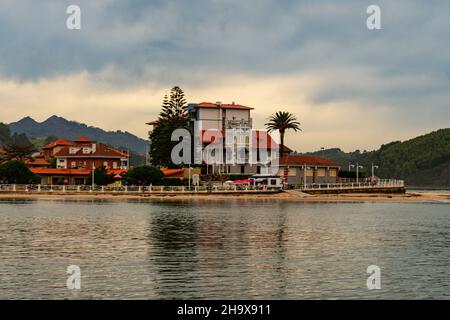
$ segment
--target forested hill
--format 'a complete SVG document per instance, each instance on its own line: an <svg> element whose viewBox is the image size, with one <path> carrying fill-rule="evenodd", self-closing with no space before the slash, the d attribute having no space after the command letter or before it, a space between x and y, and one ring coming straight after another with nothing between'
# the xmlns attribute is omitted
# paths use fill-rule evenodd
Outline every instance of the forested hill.
<svg viewBox="0 0 450 320"><path fill-rule="evenodd" d="M118 131L107 131L80 123L74 121L70 121L58 116L53 116L42 122L38 122L29 117L24 118L17 122L8 125L12 133L23 133L30 137L56 137L68 140L73 140L81 136L88 137L96 141L110 145L118 148L129 149L141 154L145 154L147 145L146 141L128 132Z"/></svg>
<svg viewBox="0 0 450 320"><path fill-rule="evenodd" d="M376 175L385 178L395 178L404 179L408 186L422 187L445 188L450 189L450 128L440 130L402 142L398 141L383 145L378 150L367 152L358 150L354 152L346 153L337 148L323 150L315 152L309 154L320 156L338 163L342 166L342 169L348 169L348 163L354 163L358 162L364 166L366 175L370 175L370 169L372 162L380 167L375 171Z"/></svg>

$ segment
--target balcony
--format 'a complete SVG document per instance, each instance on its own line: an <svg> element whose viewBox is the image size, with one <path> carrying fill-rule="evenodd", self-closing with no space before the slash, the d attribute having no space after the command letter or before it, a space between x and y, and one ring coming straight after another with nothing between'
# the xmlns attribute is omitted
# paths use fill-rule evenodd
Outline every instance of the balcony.
<svg viewBox="0 0 450 320"><path fill-rule="evenodd" d="M239 119L226 120L226 127L227 129L240 128L252 128L252 118L248 118L250 119L243 119L237 120Z"/></svg>

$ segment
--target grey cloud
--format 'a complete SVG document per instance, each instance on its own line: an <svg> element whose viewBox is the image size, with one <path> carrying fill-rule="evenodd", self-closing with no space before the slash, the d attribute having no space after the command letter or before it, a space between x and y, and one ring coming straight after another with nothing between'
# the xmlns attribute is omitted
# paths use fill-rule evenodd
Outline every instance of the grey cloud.
<svg viewBox="0 0 450 320"><path fill-rule="evenodd" d="M425 98L437 103L436 108L443 109L448 95L450 60L450 23L447 16L450 11L450 3L442 1L401 0L397 1L377 0L382 9L383 30L370 31L365 27L366 7L374 1L358 0L330 1L267 0L245 1L232 0L152 1L143 0L125 1L110 0L100 1L43 1L24 0L20 1L1 1L0 6L0 73L2 77L23 81L32 81L85 71L101 80L119 86L129 86L138 83L158 83L165 85L188 82L192 85L205 85L224 75L243 73L261 76L311 72L321 75L324 85L312 93L311 100L316 103L325 103L335 100L357 100L365 103L376 100L397 108L418 108ZM80 32L65 30L65 7L76 2L82 7L83 28ZM112 69L110 77L95 75L106 69Z"/></svg>

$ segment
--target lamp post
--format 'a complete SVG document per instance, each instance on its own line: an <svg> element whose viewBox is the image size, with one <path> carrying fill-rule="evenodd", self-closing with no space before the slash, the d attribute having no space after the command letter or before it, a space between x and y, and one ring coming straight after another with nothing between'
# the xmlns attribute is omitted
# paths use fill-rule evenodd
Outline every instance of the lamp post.
<svg viewBox="0 0 450 320"><path fill-rule="evenodd" d="M348 169L349 173L352 171L350 170L356 166L354 165L350 163L349 164ZM349 174L349 179L351 179L350 175Z"/></svg>
<svg viewBox="0 0 450 320"><path fill-rule="evenodd" d="M93 164L92 167L92 180L91 178L92 182L92 192L94 191L95 181L94 182L95 178L95 164Z"/></svg>
<svg viewBox="0 0 450 320"><path fill-rule="evenodd" d="M189 192L191 188L191 167L189 163L188 175L189 173L188 186Z"/></svg>
<svg viewBox="0 0 450 320"><path fill-rule="evenodd" d="M350 162L348 165L348 171L350 172L353 167L355 167L355 165L351 164Z"/></svg>
<svg viewBox="0 0 450 320"><path fill-rule="evenodd" d="M372 171L372 179L375 175L374 174L374 169L378 169L380 167L378 165L374 165L372 162L372 169L371 167Z"/></svg>
<svg viewBox="0 0 450 320"><path fill-rule="evenodd" d="M363 166L359 165L359 163L356 163L356 182L359 183L359 171L360 167L362 170Z"/></svg>

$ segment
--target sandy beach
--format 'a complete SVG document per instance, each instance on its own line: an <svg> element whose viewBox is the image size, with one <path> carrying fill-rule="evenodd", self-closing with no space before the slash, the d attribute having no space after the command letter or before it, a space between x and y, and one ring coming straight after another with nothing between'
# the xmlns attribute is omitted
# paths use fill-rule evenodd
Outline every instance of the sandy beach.
<svg viewBox="0 0 450 320"><path fill-rule="evenodd" d="M209 193L187 194L107 194L98 193L92 194L87 193L79 194L55 193L38 194L22 193L0 193L0 200L65 200L90 201L94 200L111 201L146 200L146 201L159 200L193 200L216 201L236 200L253 201L288 201L311 202L385 202L424 203L428 202L433 203L450 203L450 193L442 192L408 192L404 194L376 194L372 193L344 194L328 194L312 195L306 194L300 191L290 191L271 194L213 194Z"/></svg>

